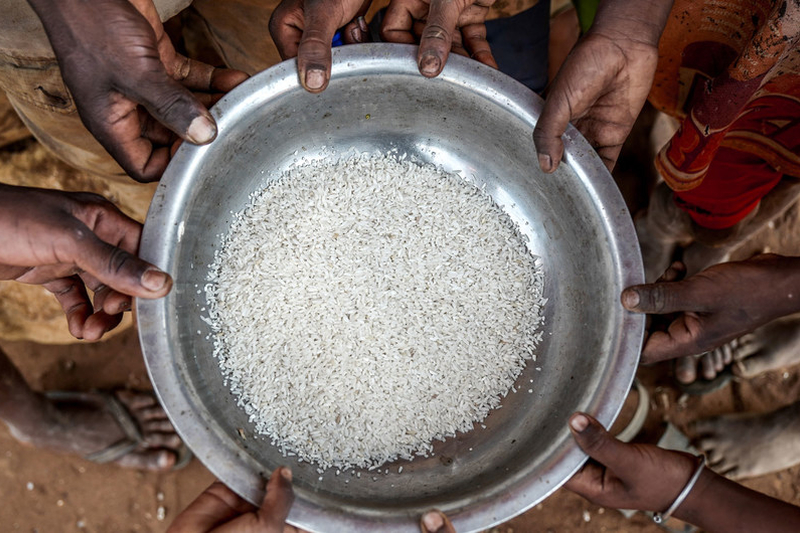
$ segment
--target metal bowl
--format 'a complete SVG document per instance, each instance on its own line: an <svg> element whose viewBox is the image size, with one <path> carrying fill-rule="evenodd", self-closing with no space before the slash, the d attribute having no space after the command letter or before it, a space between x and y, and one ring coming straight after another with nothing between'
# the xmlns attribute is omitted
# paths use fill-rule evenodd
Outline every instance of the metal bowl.
<svg viewBox="0 0 800 533"><path fill-rule="evenodd" d="M586 459L569 434L566 419L577 410L589 412L605 425L611 424L622 406L635 372L644 329L644 317L627 313L618 302L622 288L643 281L641 258L630 216L609 173L585 140L571 126L565 136L566 160L552 176L540 172L531 134L543 103L538 96L504 74L458 55L450 58L441 76L429 80L417 73L415 46L364 43L334 49L331 85L320 95L309 94L299 86L295 61L287 61L255 76L230 93L211 110L219 127L219 137L208 146L181 146L157 189L145 224L140 255L169 272L176 282L171 293L161 300L137 300L140 337L150 377L176 429L198 458L221 480L252 503L261 502L264 477L281 464L292 466L296 499L288 522L312 531L418 531L419 515L433 507L446 511L459 533L478 530L503 522L543 500L571 476ZM390 464L388 473L363 472L360 477L328 471L321 478L316 466L283 457L267 438L255 436L253 426L224 383L204 321L206 271L234 213L247 204L248 195L298 162L352 149L369 152L394 150L472 176L511 216L530 239L530 250L542 259L545 278L545 333L536 364L529 364L517 381L518 393L509 395L481 428L434 445L435 456Z"/></svg>

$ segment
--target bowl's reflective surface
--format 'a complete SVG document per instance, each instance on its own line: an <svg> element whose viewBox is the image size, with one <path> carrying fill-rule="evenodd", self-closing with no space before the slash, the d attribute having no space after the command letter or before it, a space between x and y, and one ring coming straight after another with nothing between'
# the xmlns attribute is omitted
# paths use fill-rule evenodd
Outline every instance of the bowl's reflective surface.
<svg viewBox="0 0 800 533"><path fill-rule="evenodd" d="M137 302L140 335L148 368L157 392L180 434L206 466L229 486L253 502L261 501L264 475L283 463L292 466L297 499L289 521L313 531L418 531L419 514L433 506L449 513L459 533L488 527L530 508L560 486L586 459L570 438L566 423L570 413L583 409L610 425L620 408L634 378L645 320L622 310L618 296L623 287L642 282L641 260L630 217L612 179L590 147L571 126L565 137L567 160L552 176L539 171L531 134L542 103L538 97L503 74L461 57L451 57L441 77L429 81L417 73L414 46L370 44L336 48L331 86L321 95L306 94L299 86L294 62L286 62L254 77L224 98L212 111L218 122L220 136L209 146L182 145L161 181L146 221L140 254L172 274L176 286L164 300ZM321 157L339 156L351 148L360 151L396 151L455 170L484 187L530 237L530 250L542 258L548 302L538 362L528 366L517 382L518 393L509 395L481 428L435 445L435 456L388 464L389 475L364 472L359 477L327 471L320 482L316 466L285 458L264 438L253 436L252 426L223 382L204 321L206 271L234 213L248 203L248 195L295 163Z"/></svg>

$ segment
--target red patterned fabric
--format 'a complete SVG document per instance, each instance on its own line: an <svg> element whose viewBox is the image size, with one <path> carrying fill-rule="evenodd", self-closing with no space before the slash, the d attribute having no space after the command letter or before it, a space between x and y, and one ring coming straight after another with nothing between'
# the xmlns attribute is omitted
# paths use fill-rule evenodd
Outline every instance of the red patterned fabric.
<svg viewBox="0 0 800 533"><path fill-rule="evenodd" d="M659 109L681 120L680 129L656 157L656 166L668 185L675 191L678 203L702 226L719 229L732 226L746 216L783 175L800 176L800 7L793 1L747 0L676 0L659 47L659 64L649 100Z"/></svg>

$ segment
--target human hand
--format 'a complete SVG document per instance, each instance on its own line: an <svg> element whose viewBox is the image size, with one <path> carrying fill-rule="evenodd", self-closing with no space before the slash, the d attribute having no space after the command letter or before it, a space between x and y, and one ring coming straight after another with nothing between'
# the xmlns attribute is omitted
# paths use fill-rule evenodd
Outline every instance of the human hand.
<svg viewBox="0 0 800 533"><path fill-rule="evenodd" d="M583 413L575 413L569 420L570 430L580 448L590 456L590 460L566 483L565 487L597 505L620 509L631 509L660 512L669 508L684 487L698 465L695 456L686 453L665 450L653 445L623 443L612 436L593 418Z"/></svg>
<svg viewBox="0 0 800 533"><path fill-rule="evenodd" d="M71 193L0 185L0 279L40 285L55 295L66 315L70 333L78 339L97 340L120 323L123 312L131 308L131 296L146 298L160 298L168 293L172 285L171 277L152 265L136 257L141 233L141 225L123 214L112 204L100 196L88 193ZM87 288L94 292L93 304L88 295Z"/></svg>
<svg viewBox="0 0 800 533"><path fill-rule="evenodd" d="M296 533L300 530L285 524L294 498L291 482L292 477L291 472L286 466L273 471L266 488L266 493L260 509L256 509L220 482L215 482L182 512L178 516L168 529L168 533Z"/></svg>
<svg viewBox="0 0 800 533"><path fill-rule="evenodd" d="M63 78L73 97L80 116L87 128L128 174L137 181L150 182L160 178L181 138L196 144L209 143L216 135L216 125L207 108L248 76L243 72L217 68L185 57L177 53L165 32L152 0L98 0L88 3L78 0L29 0L44 26L59 63Z"/></svg>
<svg viewBox="0 0 800 533"><path fill-rule="evenodd" d="M473 58L494 68L498 68L486 39L485 19L494 0L392 0L387 8L381 28L381 35L384 40L390 42L413 44L419 42L418 65L420 72L427 77L434 77L441 73L451 50L456 53Z"/></svg>
<svg viewBox="0 0 800 533"><path fill-rule="evenodd" d="M600 3L594 23L583 39L572 50L562 66L547 93L546 102L532 134L541 169L548 173L556 170L563 156L564 146L561 138L570 122L584 135L610 170L614 167L622 146L643 106L650 89L658 60L658 42L672 4L671 0L614 0Z"/></svg>
<svg viewBox="0 0 800 533"><path fill-rule="evenodd" d="M344 34L345 43L363 42L368 32L368 28L363 18L372 0L282 0L271 16L269 24L269 31L283 59L297 57L298 72L301 85L308 91L314 93L322 92L327 86L330 79L331 69L331 42L338 28L347 25ZM360 15L358 22L350 22Z"/></svg>
<svg viewBox="0 0 800 533"><path fill-rule="evenodd" d="M685 265L675 262L657 283L629 287L621 293L622 306L631 311L665 316L668 323L665 328L651 326L642 354L642 363L650 363L709 351L776 318L790 314L800 309L800 258L786 257L765 253L745 261L717 264L685 280Z"/></svg>

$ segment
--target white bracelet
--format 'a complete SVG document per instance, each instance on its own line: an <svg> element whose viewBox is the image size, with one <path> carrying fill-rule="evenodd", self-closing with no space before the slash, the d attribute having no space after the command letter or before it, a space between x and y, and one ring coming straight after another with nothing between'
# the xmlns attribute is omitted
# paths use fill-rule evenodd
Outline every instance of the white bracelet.
<svg viewBox="0 0 800 533"><path fill-rule="evenodd" d="M664 513L656 512L653 516L653 520L655 523L660 524L668 520L671 516L684 501L686 499L698 480L705 466L705 457L702 455L698 455L699 463L696 469L683 489L669 508Z"/></svg>

